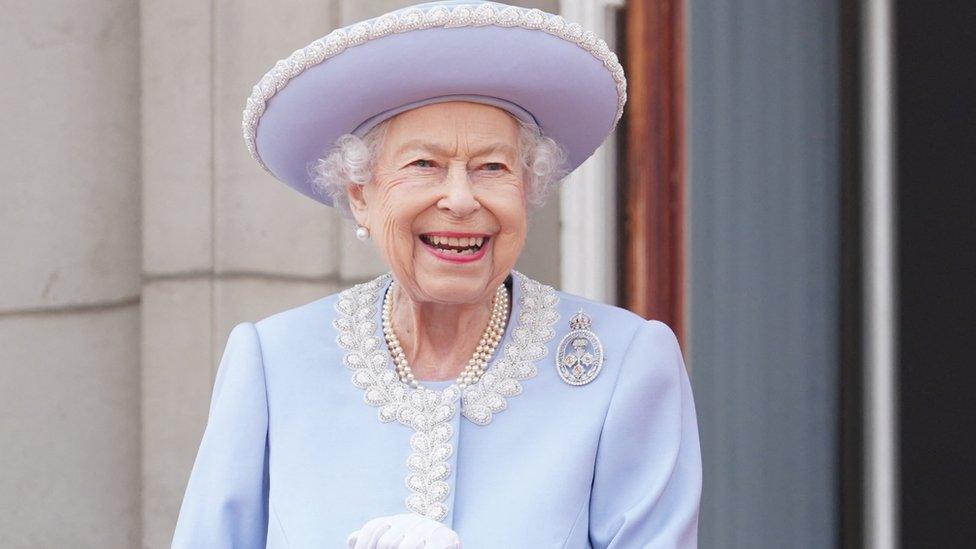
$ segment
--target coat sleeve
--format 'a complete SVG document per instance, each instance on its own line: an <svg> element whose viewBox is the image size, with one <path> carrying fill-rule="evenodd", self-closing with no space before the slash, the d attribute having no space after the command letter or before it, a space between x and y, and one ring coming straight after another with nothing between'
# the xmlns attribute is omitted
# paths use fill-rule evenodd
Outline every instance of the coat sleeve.
<svg viewBox="0 0 976 549"><path fill-rule="evenodd" d="M700 450L696 414L690 385L678 343L671 329L661 322L648 321L638 329L623 359L598 446L590 505L590 539L594 548L696 548L702 477Z"/></svg>
<svg viewBox="0 0 976 549"><path fill-rule="evenodd" d="M255 325L243 322L232 330L216 375L207 426L192 471L182 504L172 545L176 548L245 548L265 546L268 518L268 449L267 444L268 418L266 388L261 348Z"/></svg>

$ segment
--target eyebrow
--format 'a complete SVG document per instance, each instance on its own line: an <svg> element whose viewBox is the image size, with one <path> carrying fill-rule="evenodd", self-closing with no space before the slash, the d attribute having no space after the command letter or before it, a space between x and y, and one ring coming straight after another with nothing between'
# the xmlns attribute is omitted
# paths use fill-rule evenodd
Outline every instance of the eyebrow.
<svg viewBox="0 0 976 549"><path fill-rule="evenodd" d="M406 142L398 148L395 154L398 157L412 151L429 152L442 156L451 156L453 147L447 147L443 145L419 139L415 139ZM505 142L497 141L499 142L492 142L471 151L470 156L475 157L480 156L494 152L501 152L515 156L515 147Z"/></svg>

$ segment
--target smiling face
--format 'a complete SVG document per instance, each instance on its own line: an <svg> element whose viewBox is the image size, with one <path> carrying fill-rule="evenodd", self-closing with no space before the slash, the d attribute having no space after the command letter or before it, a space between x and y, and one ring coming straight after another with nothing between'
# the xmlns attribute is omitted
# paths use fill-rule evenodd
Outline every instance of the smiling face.
<svg viewBox="0 0 976 549"><path fill-rule="evenodd" d="M519 125L511 115L496 107L466 102L445 102L412 109L391 118L379 148L371 182L365 185L348 185L349 204L358 223L370 228L371 238L403 289L414 301L450 304L470 304L487 301L512 269L524 245L526 230L526 196L518 148Z"/></svg>

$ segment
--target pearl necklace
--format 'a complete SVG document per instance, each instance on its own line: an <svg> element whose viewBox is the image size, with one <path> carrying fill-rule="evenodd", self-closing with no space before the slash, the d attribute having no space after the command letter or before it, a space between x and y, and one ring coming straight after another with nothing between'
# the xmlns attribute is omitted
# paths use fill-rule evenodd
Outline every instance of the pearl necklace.
<svg viewBox="0 0 976 549"><path fill-rule="evenodd" d="M483 374L502 336L508 312L508 291L503 283L497 290L493 299L492 310L489 321L474 353L456 380L457 385L462 389L477 382ZM396 282L392 281L384 299L382 309L382 326L388 348L401 381L415 388L424 388L414 376L398 339L392 328L392 296Z"/></svg>

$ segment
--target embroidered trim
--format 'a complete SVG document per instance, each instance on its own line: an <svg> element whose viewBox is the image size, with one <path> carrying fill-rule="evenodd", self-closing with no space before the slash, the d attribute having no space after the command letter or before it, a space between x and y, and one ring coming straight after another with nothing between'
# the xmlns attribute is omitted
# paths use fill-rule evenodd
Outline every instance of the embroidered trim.
<svg viewBox="0 0 976 549"><path fill-rule="evenodd" d="M507 407L507 399L518 395L522 392L521 381L535 376L537 372L535 362L545 357L547 353L547 344L555 335L553 328L559 318L556 308L558 297L553 288L528 278L520 273L516 273L521 285L521 295L518 319L510 341L505 345L503 357L484 373L478 383L466 388L463 392L462 405L462 414L475 424L484 425L490 423L494 413L498 413Z"/></svg>
<svg viewBox="0 0 976 549"><path fill-rule="evenodd" d="M540 10L508 6L500 10L488 3L455 6L452 10L444 6L437 6L427 10L414 8L401 12L388 13L377 18L334 30L326 36L291 54L287 59L279 60L270 71L263 76L246 101L242 123L243 138L250 154L264 169L269 171L258 154L255 141L257 125L266 108L266 103L292 79L308 69L350 48L387 35L437 27L459 27L492 25L502 27L516 27L542 31L575 44L590 53L607 67L616 85L618 99L613 128L619 122L627 99L626 80L623 69L615 53L610 50L606 42L575 23L569 23L557 15L552 16Z"/></svg>
<svg viewBox="0 0 976 549"><path fill-rule="evenodd" d="M444 502L451 491L446 479L450 476L450 466L447 461L453 453L453 427L448 421L455 415L457 401L462 400L462 414L477 425L488 425L494 414L506 408L506 399L522 393L520 381L533 377L537 372L534 362L547 354L546 344L554 337L553 327L558 320L558 297L554 289L513 270L514 277L520 285L519 313L510 340L506 342L502 358L495 360L479 381L462 391L455 382L440 391L423 388L412 388L398 380L383 342L375 336L381 291L391 279L390 272L341 292L335 306L338 316L332 324L338 332L337 343L345 352L342 363L353 372L352 383L364 391L364 402L378 408L378 416L381 422L396 421L415 430L410 439L411 452L407 459L408 473L405 482L410 492L405 502L409 511L440 521L448 515L448 508Z"/></svg>

